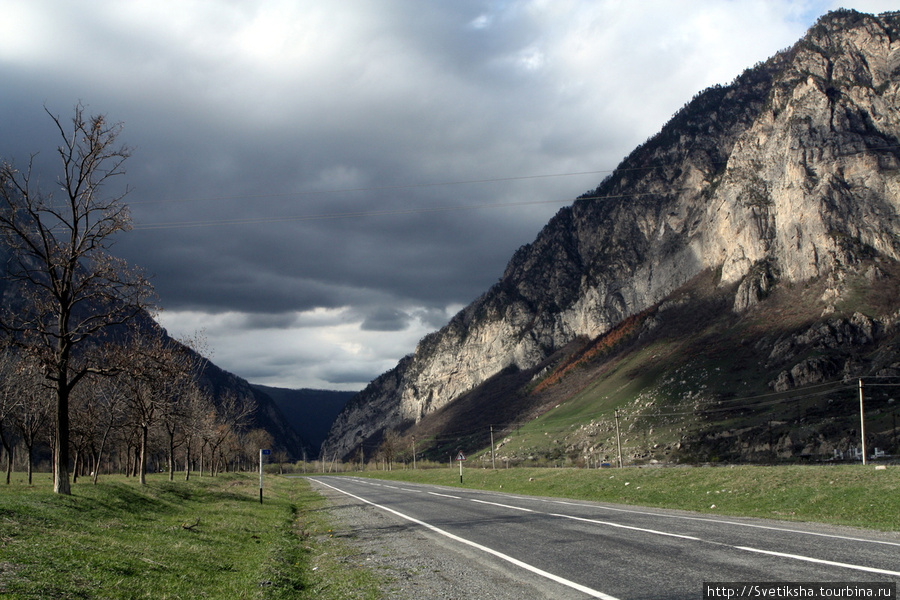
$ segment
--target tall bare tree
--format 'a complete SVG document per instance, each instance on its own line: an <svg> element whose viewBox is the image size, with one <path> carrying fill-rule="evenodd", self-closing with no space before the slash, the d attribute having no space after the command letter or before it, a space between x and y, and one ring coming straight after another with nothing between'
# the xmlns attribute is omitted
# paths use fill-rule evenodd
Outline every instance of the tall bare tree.
<svg viewBox="0 0 900 600"><path fill-rule="evenodd" d="M129 418L133 426L141 432L139 473L140 484L145 484L150 448L149 444L152 431L169 413L173 422L171 430L166 431L172 435L168 439L170 455L174 453L175 421L182 418L185 387L194 375L192 358L185 347L160 332L150 334L133 331L120 356L120 373L118 377L128 389Z"/></svg>
<svg viewBox="0 0 900 600"><path fill-rule="evenodd" d="M13 465L14 440L12 427L14 415L19 411L20 406L24 400L21 388L21 379L24 366L20 355L7 346L0 353L0 439L6 455L6 485L10 484Z"/></svg>
<svg viewBox="0 0 900 600"><path fill-rule="evenodd" d="M51 397L47 388L46 381L32 364L26 362L17 379L18 392L23 400L13 414L13 421L19 433L25 452L27 471L27 482L31 486L33 477L33 470L34 448L45 439L48 433L46 429L52 413Z"/></svg>
<svg viewBox="0 0 900 600"><path fill-rule="evenodd" d="M215 411L213 400L208 391L204 389L194 381L187 390L186 397L186 406L183 430L185 453L185 481L189 480L190 476L193 450L198 441L202 439L205 415ZM202 474L202 456L203 446L199 447L201 463L201 476Z"/></svg>
<svg viewBox="0 0 900 600"><path fill-rule="evenodd" d="M395 430L389 430L384 433L383 440L379 448L381 454L388 470L392 470L394 460L400 448L400 436Z"/></svg>
<svg viewBox="0 0 900 600"><path fill-rule="evenodd" d="M229 390L220 396L207 416L203 434L204 442L210 449L211 462L210 471L212 475L216 475L218 471L218 462L220 450L229 439L238 437L245 430L257 408L255 400L248 396L240 397L234 392Z"/></svg>
<svg viewBox="0 0 900 600"><path fill-rule="evenodd" d="M77 449L80 445L90 455L82 460L90 460L90 469L93 484L97 483L102 460L113 433L124 425L127 390L120 380L114 377L93 376L87 385L82 384L74 396L72 423L73 446ZM78 436L82 438L81 444L77 440Z"/></svg>
<svg viewBox="0 0 900 600"><path fill-rule="evenodd" d="M160 416L160 422L165 434L167 449L168 472L170 481L174 480L176 449L190 442L191 433L189 421L192 415L192 403L196 401L200 390L197 378L201 371L204 359L197 354L190 351L185 345L173 343L169 345L167 358L167 368L170 374L168 401L163 404Z"/></svg>
<svg viewBox="0 0 900 600"><path fill-rule="evenodd" d="M70 124L46 110L62 139L56 151L60 169L56 182L59 196L41 190L33 154L23 172L6 162L0 165L0 230L13 253L6 274L23 299L22 303L2 312L2 326L42 361L45 375L55 390L54 492L71 494L69 466L69 400L73 389L89 372L103 372L103 366L88 359L88 352L78 351L111 326L129 321L147 307L150 289L146 280L108 252L115 234L130 229L130 215L123 200L129 188L113 191L108 187L124 174L123 165L131 150L116 143L122 128L121 123L109 123L103 115L87 116L83 104L76 104Z"/></svg>

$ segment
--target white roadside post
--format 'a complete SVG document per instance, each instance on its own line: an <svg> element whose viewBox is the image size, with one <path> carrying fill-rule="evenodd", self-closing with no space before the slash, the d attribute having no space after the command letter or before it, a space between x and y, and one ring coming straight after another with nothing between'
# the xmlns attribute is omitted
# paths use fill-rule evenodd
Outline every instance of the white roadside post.
<svg viewBox="0 0 900 600"><path fill-rule="evenodd" d="M458 461L460 470L460 482L462 485L463 481L463 463L466 459L466 458L461 450L458 455L456 460Z"/></svg>
<svg viewBox="0 0 900 600"><path fill-rule="evenodd" d="M259 500L261 505L263 502L263 459L264 455L268 455L272 453L270 449L260 449L259 453Z"/></svg>

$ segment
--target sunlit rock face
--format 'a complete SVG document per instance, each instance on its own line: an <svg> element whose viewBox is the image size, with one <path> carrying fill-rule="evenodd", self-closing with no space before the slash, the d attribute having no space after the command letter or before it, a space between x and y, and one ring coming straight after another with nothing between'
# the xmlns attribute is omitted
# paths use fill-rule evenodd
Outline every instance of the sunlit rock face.
<svg viewBox="0 0 900 600"><path fill-rule="evenodd" d="M825 16L793 47L744 72L731 85L711 88L695 96L658 134L634 150L602 184L557 213L533 242L517 250L498 283L453 318L447 326L423 339L415 351L359 394L336 420L326 444L328 454L348 455L363 440L422 418L511 365L528 369L578 336L596 337L626 318L657 303L703 270L716 270L721 285L737 284L733 310L746 311L779 284L826 277L834 284L822 299L823 309L840 293L840 281L865 255L900 260L900 160L900 17L889 14L874 16L840 10Z"/></svg>

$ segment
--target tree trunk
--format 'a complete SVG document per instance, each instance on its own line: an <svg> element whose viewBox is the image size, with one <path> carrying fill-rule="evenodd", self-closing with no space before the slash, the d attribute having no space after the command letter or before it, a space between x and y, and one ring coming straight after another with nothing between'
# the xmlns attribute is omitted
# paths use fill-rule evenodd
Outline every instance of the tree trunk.
<svg viewBox="0 0 900 600"><path fill-rule="evenodd" d="M64 378L57 384L57 409L56 413L57 428L54 446L54 492L60 494L71 495L71 488L69 474L69 457L68 446L70 426L68 408L69 390ZM56 375L61 378L67 377L67 372L63 369ZM29 485L31 482L31 458L29 453Z"/></svg>
<svg viewBox="0 0 900 600"><path fill-rule="evenodd" d="M13 449L10 445L7 439L0 432L0 441L1 441L6 454L6 484L10 486L11 480L11 475L13 468Z"/></svg>
<svg viewBox="0 0 900 600"><path fill-rule="evenodd" d="M77 481L81 467L81 454L80 450L76 448L74 451L73 464L73 468L71 474L72 479L71 480L74 485Z"/></svg>
<svg viewBox="0 0 900 600"><path fill-rule="evenodd" d="M102 462L102 458L109 435L112 428L111 427L107 427L101 440L99 448L94 452L92 452L93 462L92 482L96 485L97 484Z"/></svg>
<svg viewBox="0 0 900 600"><path fill-rule="evenodd" d="M175 458L174 453L175 451L174 434L170 434L169 445L168 459L169 481L174 481L175 465Z"/></svg>
<svg viewBox="0 0 900 600"><path fill-rule="evenodd" d="M32 447L29 445L26 446L27 462L27 482L29 486L32 485L33 466L32 455Z"/></svg>
<svg viewBox="0 0 900 600"><path fill-rule="evenodd" d="M146 485L147 457L147 452L149 432L149 427L141 425L141 444L140 448L139 471L140 485Z"/></svg>
<svg viewBox="0 0 900 600"><path fill-rule="evenodd" d="M91 462L92 468L90 476L91 476L92 482L95 486L97 484L101 462L101 453L94 450L91 454Z"/></svg>

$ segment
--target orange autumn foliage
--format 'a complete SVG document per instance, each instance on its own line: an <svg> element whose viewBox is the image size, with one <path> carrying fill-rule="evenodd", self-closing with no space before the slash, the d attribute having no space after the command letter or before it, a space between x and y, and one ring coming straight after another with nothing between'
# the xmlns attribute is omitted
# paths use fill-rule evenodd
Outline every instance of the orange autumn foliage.
<svg viewBox="0 0 900 600"><path fill-rule="evenodd" d="M621 322L614 328L597 338L580 352L576 352L544 379L534 388L533 393L538 393L557 383L573 370L587 363L599 355L610 351L619 344L629 338L637 329L652 310L647 310L627 318Z"/></svg>

